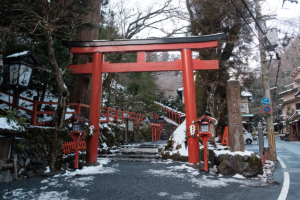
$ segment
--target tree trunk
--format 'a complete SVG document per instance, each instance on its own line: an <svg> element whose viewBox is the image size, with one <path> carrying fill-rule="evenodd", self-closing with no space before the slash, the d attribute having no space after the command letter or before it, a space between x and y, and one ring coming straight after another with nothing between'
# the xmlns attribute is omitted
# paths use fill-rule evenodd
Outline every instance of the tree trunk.
<svg viewBox="0 0 300 200"><path fill-rule="evenodd" d="M44 84L42 88L42 95L40 101L44 101L47 89L47 84ZM38 104L37 111L41 111L42 104Z"/></svg>
<svg viewBox="0 0 300 200"><path fill-rule="evenodd" d="M59 92L59 97L56 111L54 121L55 127L51 154L50 165L50 171L57 171L61 170L62 159L63 149L63 141L59 134L65 131L65 116L69 101L69 95L70 95L68 90L65 86L65 84L63 80L63 74L57 62L54 51L54 46L52 38L49 32L45 30L44 35L44 36L47 42L48 58L48 60L52 68L52 69L56 76L56 82Z"/></svg>
<svg viewBox="0 0 300 200"><path fill-rule="evenodd" d="M76 74L74 78L75 79L75 83L72 89L72 93L70 98L71 102L76 102L80 99L83 104L90 104L90 87L91 75ZM96 28L83 31L80 33L77 40L80 41L90 41L97 40L98 38L99 32L99 28L97 27ZM93 10L91 15L91 19L92 19L94 24L99 27L100 21L100 14L101 4L102 0L91 0L91 8L93 8ZM92 62L92 56L86 55L75 55L74 57L73 64L84 64L87 62ZM82 116L88 117L89 115L89 111L87 108L83 108L81 112Z"/></svg>
<svg viewBox="0 0 300 200"><path fill-rule="evenodd" d="M207 106L207 100L208 96L207 95L206 88L201 82L201 77L204 76L205 71L198 71L196 72L195 89L196 105L197 113L197 117L200 117L205 114Z"/></svg>

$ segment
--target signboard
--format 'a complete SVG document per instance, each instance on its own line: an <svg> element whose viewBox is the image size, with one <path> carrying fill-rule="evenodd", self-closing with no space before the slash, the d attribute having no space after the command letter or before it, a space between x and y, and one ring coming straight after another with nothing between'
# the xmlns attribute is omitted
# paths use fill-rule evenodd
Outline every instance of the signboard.
<svg viewBox="0 0 300 200"><path fill-rule="evenodd" d="M269 106L265 106L264 105L263 110L265 113L270 113L271 111L271 107Z"/></svg>
<svg viewBox="0 0 300 200"><path fill-rule="evenodd" d="M128 121L128 131L134 132L132 131L134 131L133 128L134 124L133 126L133 121Z"/></svg>
<svg viewBox="0 0 300 200"><path fill-rule="evenodd" d="M261 103L264 105L269 105L270 101L268 98L265 97L261 99Z"/></svg>

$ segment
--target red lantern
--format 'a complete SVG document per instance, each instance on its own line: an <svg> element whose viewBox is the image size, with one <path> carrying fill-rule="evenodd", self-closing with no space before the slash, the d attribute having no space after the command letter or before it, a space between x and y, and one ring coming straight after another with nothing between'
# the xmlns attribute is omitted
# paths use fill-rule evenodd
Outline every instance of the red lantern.
<svg viewBox="0 0 300 200"><path fill-rule="evenodd" d="M70 118L66 120L66 123L72 123L72 132L68 134L73 138L73 139L75 143L75 159L74 168L77 169L78 167L79 148L79 143L82 138L87 134L85 133L84 132L84 124L87 123L91 123L89 120L83 117L76 114L73 114Z"/></svg>
<svg viewBox="0 0 300 200"><path fill-rule="evenodd" d="M210 137L211 137L210 130L210 124L214 124L217 123L217 120L213 118L209 117L205 115L203 115L203 116L193 121L194 124L196 124L198 132L197 134L196 132L196 136L200 138L202 141L204 145L204 157L205 171L208 171L207 151L207 143ZM192 124L191 126L193 126Z"/></svg>

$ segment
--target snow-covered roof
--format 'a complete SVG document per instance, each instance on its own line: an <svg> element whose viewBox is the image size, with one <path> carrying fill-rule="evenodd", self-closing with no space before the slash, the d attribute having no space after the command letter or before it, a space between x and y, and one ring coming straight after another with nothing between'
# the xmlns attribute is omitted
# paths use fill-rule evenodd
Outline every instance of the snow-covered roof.
<svg viewBox="0 0 300 200"><path fill-rule="evenodd" d="M298 88L293 88L286 90L278 94L279 95L280 95L293 91L297 89Z"/></svg>
<svg viewBox="0 0 300 200"><path fill-rule="evenodd" d="M300 67L297 67L288 78L288 79L292 79L292 77L296 75L300 69Z"/></svg>
<svg viewBox="0 0 300 200"><path fill-rule="evenodd" d="M290 84L283 87L285 88L289 88L287 87L293 86L293 83Z"/></svg>
<svg viewBox="0 0 300 200"><path fill-rule="evenodd" d="M19 57L19 56L28 54L30 51L22 51L24 52L15 53L6 57L7 58L15 57Z"/></svg>
<svg viewBox="0 0 300 200"><path fill-rule="evenodd" d="M288 119L289 121L294 120L298 120L296 119L300 118L300 110L296 110L294 114Z"/></svg>
<svg viewBox="0 0 300 200"><path fill-rule="evenodd" d="M299 95L300 94L300 90L298 90L294 95L295 97Z"/></svg>

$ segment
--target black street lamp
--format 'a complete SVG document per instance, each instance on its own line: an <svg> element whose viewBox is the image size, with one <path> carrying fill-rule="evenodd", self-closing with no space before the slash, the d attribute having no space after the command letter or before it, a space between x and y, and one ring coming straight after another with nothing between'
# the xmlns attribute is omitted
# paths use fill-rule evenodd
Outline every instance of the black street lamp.
<svg viewBox="0 0 300 200"><path fill-rule="evenodd" d="M9 82L11 87L13 88L15 96L14 108L18 109L19 99L19 95L27 89L31 77L32 71L32 67L37 64L41 64L40 63L39 61L31 51L24 51L22 52L13 54L6 57L8 59L9 63Z"/></svg>

